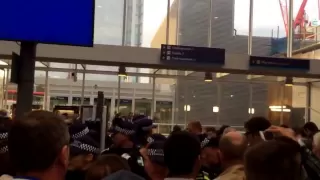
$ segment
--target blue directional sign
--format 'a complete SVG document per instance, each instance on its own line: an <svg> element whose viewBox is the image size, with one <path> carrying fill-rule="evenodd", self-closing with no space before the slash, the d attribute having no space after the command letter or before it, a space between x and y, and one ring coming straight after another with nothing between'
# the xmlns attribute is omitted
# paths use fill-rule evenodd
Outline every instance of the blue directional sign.
<svg viewBox="0 0 320 180"><path fill-rule="evenodd" d="M225 49L214 48L200 47L187 46L173 45L163 45L165 44L161 45L161 61L170 62L180 62L203 63L207 63L223 65L225 62Z"/></svg>
<svg viewBox="0 0 320 180"><path fill-rule="evenodd" d="M291 69L307 71L310 69L310 60L302 59L287 58L271 57L264 57L254 56L250 56L250 67L270 68L285 69Z"/></svg>

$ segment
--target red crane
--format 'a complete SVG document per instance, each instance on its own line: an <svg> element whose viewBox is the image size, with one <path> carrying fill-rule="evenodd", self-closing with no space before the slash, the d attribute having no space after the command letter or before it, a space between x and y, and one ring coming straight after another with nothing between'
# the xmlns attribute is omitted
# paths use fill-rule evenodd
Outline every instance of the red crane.
<svg viewBox="0 0 320 180"><path fill-rule="evenodd" d="M293 23L293 27L294 31L298 26L300 28L300 32L305 31L305 26L306 22L304 16L305 18L305 8L308 1L309 0L303 0L303 1L300 7L296 17ZM279 0L279 2L281 10L283 20L286 32L287 36L288 34L288 19L289 21L288 14L288 5L287 0ZM300 33L300 35L298 34L300 37L301 35ZM320 2L320 0L319 0L319 4Z"/></svg>

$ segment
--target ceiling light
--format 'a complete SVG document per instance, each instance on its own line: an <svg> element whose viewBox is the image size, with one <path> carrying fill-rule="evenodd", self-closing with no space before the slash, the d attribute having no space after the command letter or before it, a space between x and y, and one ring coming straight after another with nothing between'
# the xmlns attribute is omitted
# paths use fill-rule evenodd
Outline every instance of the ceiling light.
<svg viewBox="0 0 320 180"><path fill-rule="evenodd" d="M254 114L255 113L255 109L253 108L249 108L248 111L249 114Z"/></svg>
<svg viewBox="0 0 320 180"><path fill-rule="evenodd" d="M285 82L285 86L293 86L293 78L291 77L286 77Z"/></svg>
<svg viewBox="0 0 320 180"><path fill-rule="evenodd" d="M126 69L124 66L119 66L118 76L121 77L126 77L127 76Z"/></svg>
<svg viewBox="0 0 320 180"><path fill-rule="evenodd" d="M219 111L219 107L217 106L213 106L213 111L214 113L218 113Z"/></svg>
<svg viewBox="0 0 320 180"><path fill-rule="evenodd" d="M204 81L207 82L212 82L213 76L212 78L212 73L210 72L206 72L205 75Z"/></svg>
<svg viewBox="0 0 320 180"><path fill-rule="evenodd" d="M191 110L191 106L189 105L184 105L184 110L185 112L189 112Z"/></svg>

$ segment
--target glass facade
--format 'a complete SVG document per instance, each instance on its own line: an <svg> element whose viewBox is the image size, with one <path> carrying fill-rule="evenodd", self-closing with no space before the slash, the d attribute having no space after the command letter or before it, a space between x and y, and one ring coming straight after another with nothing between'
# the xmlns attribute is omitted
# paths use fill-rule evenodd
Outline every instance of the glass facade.
<svg viewBox="0 0 320 180"><path fill-rule="evenodd" d="M109 109L111 116L116 112L127 114L132 112L146 115L154 118L159 125L158 131L169 132L173 125L178 124L184 126L189 120L200 120L206 126L229 124L236 127L242 127L244 121L253 116L266 116L273 120L273 124L291 123L296 125L302 122L293 118L293 113L297 119L308 120L319 119L320 106L315 100L307 100L318 95L318 89L317 80L300 78L294 78L295 86L289 88L284 86L285 77L244 75L213 72L213 83L203 83L204 72L195 72L160 69L126 67L128 76L120 79L117 75L119 68L118 64L110 64L107 53L105 65L78 64L55 62L36 62L34 104L42 105L44 109L52 110L56 105L96 105L97 91L103 91L106 99L105 104ZM94 41L97 47L108 45L159 48L161 44L172 44L224 48L228 53L247 54L266 56L283 56L286 52L287 33L278 0L254 0L252 34L249 33L249 0L114 0L96 0ZM304 21L294 27L293 49L297 50L317 43L319 30L319 10L316 0L309 0L305 8ZM9 60L3 60L0 64L0 93L1 107L10 109L16 101L16 85L9 83L10 77ZM319 53L316 49L310 53L301 53L293 50L293 55L298 58L318 59ZM300 1L294 3L294 18L296 18L300 5ZM249 46L248 39L252 39L252 54Z"/></svg>

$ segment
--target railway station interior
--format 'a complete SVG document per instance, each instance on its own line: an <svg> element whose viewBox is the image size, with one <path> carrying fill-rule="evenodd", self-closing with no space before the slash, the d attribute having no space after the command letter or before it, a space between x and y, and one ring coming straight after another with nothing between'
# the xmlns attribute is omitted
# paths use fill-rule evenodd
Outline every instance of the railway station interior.
<svg viewBox="0 0 320 180"><path fill-rule="evenodd" d="M287 6L279 4L279 0L271 0L267 2L260 0L255 0L252 17L253 29L249 33L249 6L249 0L236 1L232 0L160 0L125 0L125 2L117 0L97 0L95 12L94 48L89 48L39 44L37 48L37 52L33 102L35 108L51 110L56 106L69 106L96 105L98 91L103 91L106 100L105 105L108 109L108 118L112 118L117 111L125 114L134 113L143 114L154 118L159 132L168 133L175 124L185 126L190 120L200 120L204 126L219 126L226 123L242 130L244 121L253 116L265 116L271 119L273 124L282 124L299 125L311 120L320 126L320 105L318 99L320 95L320 85L319 74L300 74L296 76L294 70L287 73L274 71L266 74L247 70L239 72L235 70L218 69L210 70L191 67L165 66L149 63L147 58L154 54L159 53L161 44L180 45L203 47L224 48L234 62L248 55L287 57L288 26L284 20L281 13ZM319 59L319 11L316 0L301 1L301 6L294 4L294 29L292 39L292 57L297 58L315 60ZM18 52L19 47L18 43L2 41L0 45L1 69L1 80L0 107L11 111L16 101L17 88L15 84L10 82L12 52ZM268 11L263 7L267 4L276 8L275 13L270 17L263 16ZM158 54L151 58L158 60ZM248 39L252 39L252 43L248 43ZM141 60L143 55L146 61Z"/></svg>
<svg viewBox="0 0 320 180"><path fill-rule="evenodd" d="M0 180L114 180L118 179L143 180L279 180L320 180L320 0L80 0L57 0L45 3L41 0L11 0L0 2L0 104Z"/></svg>

